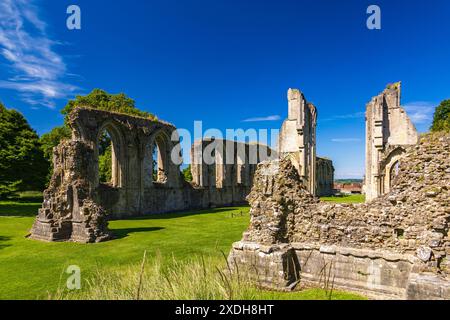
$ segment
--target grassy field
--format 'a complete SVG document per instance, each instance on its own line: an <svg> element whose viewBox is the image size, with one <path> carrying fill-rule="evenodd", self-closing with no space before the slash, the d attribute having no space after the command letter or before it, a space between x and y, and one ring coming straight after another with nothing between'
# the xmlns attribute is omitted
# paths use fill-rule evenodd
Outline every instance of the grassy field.
<svg viewBox="0 0 450 320"><path fill-rule="evenodd" d="M343 203L364 203L365 201L365 195L359 194L354 194L352 195L342 196L322 197L321 196L321 200L326 202Z"/></svg>
<svg viewBox="0 0 450 320"><path fill-rule="evenodd" d="M98 274L119 274L125 270L133 270L140 265L144 251L146 251L149 265L153 265L157 259L167 265L189 261L199 261L200 257L205 257L212 265L217 261L223 261L222 252L227 254L232 243L240 239L249 222L249 207L227 208L135 218L121 221L111 221L109 226L118 238L112 241L96 244L56 243L48 243L31 240L25 238L34 221L34 217L40 205L40 198L29 197L10 201L0 202L0 299L44 299L55 296L57 289L63 287L67 276L64 272L69 265L78 265L81 269L83 281L94 283ZM276 293L255 290L253 297L261 299L323 299L327 297L323 290L314 289L293 293ZM362 297L348 293L335 292L332 299L357 299ZM91 295L100 299L107 296Z"/></svg>

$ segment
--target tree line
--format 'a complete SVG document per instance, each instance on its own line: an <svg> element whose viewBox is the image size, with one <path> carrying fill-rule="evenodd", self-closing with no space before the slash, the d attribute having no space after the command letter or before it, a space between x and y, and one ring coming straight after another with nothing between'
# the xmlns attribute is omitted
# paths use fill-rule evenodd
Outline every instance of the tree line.
<svg viewBox="0 0 450 320"><path fill-rule="evenodd" d="M102 110L121 113L156 120L156 115L137 109L135 105L135 101L124 94L110 94L103 90L95 89L90 93L84 96L78 96L73 100L69 100L66 106L60 112L65 116L64 125L53 128L49 133L44 134L40 137L31 127L23 115L14 109L7 109L0 101L0 200L13 196L22 191L43 191L51 178L53 148L57 146L62 140L71 138L71 131L67 123L68 114L77 106L87 106ZM99 144L99 174L101 182L108 182L111 178L111 141L109 135L104 133ZM442 101L435 111L432 125L430 129L432 132L441 131L450 132L450 99ZM193 181L189 165L181 173L186 181Z"/></svg>

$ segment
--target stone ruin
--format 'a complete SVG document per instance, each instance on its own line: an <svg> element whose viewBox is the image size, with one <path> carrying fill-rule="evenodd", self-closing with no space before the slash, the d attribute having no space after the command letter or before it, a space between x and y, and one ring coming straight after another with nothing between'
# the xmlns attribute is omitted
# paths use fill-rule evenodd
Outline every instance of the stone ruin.
<svg viewBox="0 0 450 320"><path fill-rule="evenodd" d="M118 219L139 215L242 204L250 191L252 178L257 165L250 165L248 157L235 161L230 165L217 162L206 164L202 157L192 165L193 183L187 183L181 175L180 166L171 161L171 153L178 152L179 138L175 127L169 123L87 108L77 108L70 114L68 122L72 130L72 140L62 142L54 151L54 170L49 187L44 193L44 201L31 231L30 238L39 240L52 241L96 242L110 239L111 235L107 228L107 213L111 218ZM112 142L112 180L109 184L99 183L99 139L105 131L110 135ZM227 147L232 146L235 158L240 154L237 150L255 150L256 161L260 162L270 156L272 151L269 146L232 142ZM207 140L193 145L194 157L213 144L217 144L218 140ZM158 148L157 175L153 179L153 149Z"/></svg>
<svg viewBox="0 0 450 320"><path fill-rule="evenodd" d="M51 241L97 242L110 239L111 235L107 228L107 218L120 219L132 216L234 205L246 203L246 197L250 192L255 171L258 163L271 157L277 157L277 152L264 145L214 139L206 139L193 143L191 150L191 171L194 181L188 184L181 175L180 165L173 162L171 155L180 153L178 132L173 125L163 121L158 121L84 107L75 109L69 116L68 123L72 131L72 139L63 142L55 149L53 158L54 170L49 187L44 193L44 201L30 233L32 239ZM290 127L280 139L283 155L290 154L300 160L299 169L303 174L302 183L318 193L325 194L332 191L334 169L330 160L315 157L315 130L317 113L314 106L305 103L299 90L289 90L289 118L282 127ZM110 183L99 183L99 141L104 132L108 133L112 142L112 178ZM156 176L153 178L153 152L157 148L158 152ZM213 150L214 156L212 163L207 163L202 155ZM289 134L294 134L293 141Z"/></svg>
<svg viewBox="0 0 450 320"><path fill-rule="evenodd" d="M393 178L398 171L398 166L399 162L406 152L405 147L418 144L419 136L413 124L401 106L401 83L399 82L387 87L381 94L375 97L367 104L366 113L366 159L365 188L366 201L371 201L381 195L389 192Z"/></svg>
<svg viewBox="0 0 450 320"><path fill-rule="evenodd" d="M450 135L426 135L418 142L418 134L400 105L400 84L393 84L367 105L367 158L366 191L370 201L365 204L338 204L322 203L314 196L328 193L332 189L334 168L330 160L316 156L316 131L317 111L298 90L288 90L289 115L282 127L277 160L267 161L259 155L270 155L275 152L266 146L247 143L231 142L232 149L216 149L216 145L223 145L225 141L210 139L195 142L191 149L193 183L186 183L180 173L180 166L169 161L179 142L176 128L169 123L87 108L76 108L69 116L68 122L72 130L72 138L54 149L54 170L49 187L44 193L44 201L30 233L32 239L55 241L98 242L113 238L107 227L108 216L117 219L132 216L238 204L248 200L251 206L251 223L242 240L234 244L229 256L230 266L241 271L246 270L260 286L279 289L291 289L298 285L319 285L331 277L334 287L364 293L370 297L450 299L450 209L449 205L450 193ZM112 180L109 184L99 183L99 139L106 130L112 139ZM211 148L217 151L213 163L206 163L200 154ZM153 150L158 149L157 174L153 178ZM250 161L251 150L257 150L257 166ZM236 158L233 164L222 163L231 154Z"/></svg>
<svg viewBox="0 0 450 320"><path fill-rule="evenodd" d="M316 152L316 134L317 118L318 114L317 109L313 104L308 102L303 94L297 89L289 89L288 94L288 118L284 121L280 132L278 153L281 157L290 155L295 166L304 185L311 194L319 196L333 195L334 173L334 168L331 160L324 158L317 157Z"/></svg>
<svg viewBox="0 0 450 320"><path fill-rule="evenodd" d="M289 290L299 286L328 286L362 293L371 298L404 299L450 299L450 134L436 134L423 136L419 143L414 144L414 132L403 111L399 107L399 100L400 86L390 87L370 104L368 110L368 123L374 106L398 106L389 111L383 121L398 117L407 123L400 126L400 130L408 130L403 135L409 136L410 145L402 144L401 156L387 191L366 204L337 204L320 202L303 183L297 167L298 160L289 154L278 160L259 163L252 190L248 198L251 208L251 222L241 241L234 243L229 256L229 265L237 272L247 272L259 286L274 289ZM378 133L373 137L371 126L367 136L369 146L375 137L379 138L381 128L392 135L402 136L395 127L388 130L388 123L377 121ZM397 146L400 140L385 138L385 142ZM387 147L382 153L386 154L395 149Z"/></svg>

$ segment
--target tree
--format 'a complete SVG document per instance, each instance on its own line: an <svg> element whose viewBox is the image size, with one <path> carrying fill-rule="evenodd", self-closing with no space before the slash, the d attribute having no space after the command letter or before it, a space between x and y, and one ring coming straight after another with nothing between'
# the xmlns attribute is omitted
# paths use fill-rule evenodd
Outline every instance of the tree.
<svg viewBox="0 0 450 320"><path fill-rule="evenodd" d="M432 132L441 131L450 131L450 99L442 101L435 111L433 122L431 129Z"/></svg>
<svg viewBox="0 0 450 320"><path fill-rule="evenodd" d="M84 96L77 96L74 100L70 100L61 112L67 119L67 115L77 106L85 106L101 110L121 113L129 115L142 117L152 119L157 119L153 114L137 109L135 105L135 101L123 93L115 94L110 94L103 90L99 89L94 89L92 92Z"/></svg>
<svg viewBox="0 0 450 320"><path fill-rule="evenodd" d="M190 182L194 181L193 180L192 174L191 171L191 165L187 165L189 166L187 167L186 168L182 170L182 174L185 180L185 181Z"/></svg>
<svg viewBox="0 0 450 320"><path fill-rule="evenodd" d="M47 174L45 182L47 186L50 180L53 170L53 148L57 146L61 141L65 139L69 139L71 135L71 131L67 126L63 125L58 127L53 128L50 132L42 135L40 139L41 148L45 157L49 163L49 169Z"/></svg>
<svg viewBox="0 0 450 320"><path fill-rule="evenodd" d="M42 190L45 186L45 179L49 169L49 162L45 159L43 151L41 147L37 133L31 128L22 114L15 110L10 110L0 103L0 197L3 198L10 196L19 191L36 190Z"/></svg>
<svg viewBox="0 0 450 320"><path fill-rule="evenodd" d="M99 178L100 182L104 183L108 183L111 182L112 178L112 148L111 143L110 145L106 147L106 148L102 154L99 154Z"/></svg>
<svg viewBox="0 0 450 320"><path fill-rule="evenodd" d="M112 179L112 141L110 136L106 130L102 135L99 142L98 146L99 156L99 178L100 182L105 183L109 183Z"/></svg>
<svg viewBox="0 0 450 320"><path fill-rule="evenodd" d="M50 132L42 135L40 141L44 155L49 161L52 161L53 152L53 148L57 146L62 140L71 138L71 130L65 125L53 128Z"/></svg>

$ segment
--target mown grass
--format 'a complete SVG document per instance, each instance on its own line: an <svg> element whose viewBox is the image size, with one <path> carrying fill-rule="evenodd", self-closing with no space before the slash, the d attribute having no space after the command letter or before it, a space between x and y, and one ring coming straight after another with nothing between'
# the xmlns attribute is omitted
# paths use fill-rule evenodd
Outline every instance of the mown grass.
<svg viewBox="0 0 450 320"><path fill-rule="evenodd" d="M340 203L364 203L365 201L365 195L359 194L354 194L352 195L337 196L325 197L320 197L321 201L327 202Z"/></svg>
<svg viewBox="0 0 450 320"><path fill-rule="evenodd" d="M81 269L83 287L82 291L76 294L83 298L113 298L109 296L99 296L89 289L88 282L98 280L99 273L125 285L128 279L134 279L130 270L139 265L142 259L143 251L147 252L148 267L151 271L159 263L164 268L175 268L176 272L185 273L187 278L192 267L182 267L174 263L195 265L203 256L208 263L208 270L214 270L223 258L221 252L228 253L232 243L240 239L249 222L249 207L239 207L216 209L142 217L110 222L110 228L118 239L98 244L48 243L26 239L40 203L23 199L16 201L0 201L0 299L41 299L54 298L58 289L63 287L68 276L64 271L71 265L78 265ZM253 288L255 297L262 299L322 299L326 297L324 291L316 289L289 294L259 291ZM360 296L345 293L335 293L338 299L354 299ZM150 277L143 281L154 285L156 280ZM135 282L130 281L129 286L134 286ZM149 294L142 298L153 298ZM132 298L132 295L121 298ZM174 281L175 285L183 286Z"/></svg>

